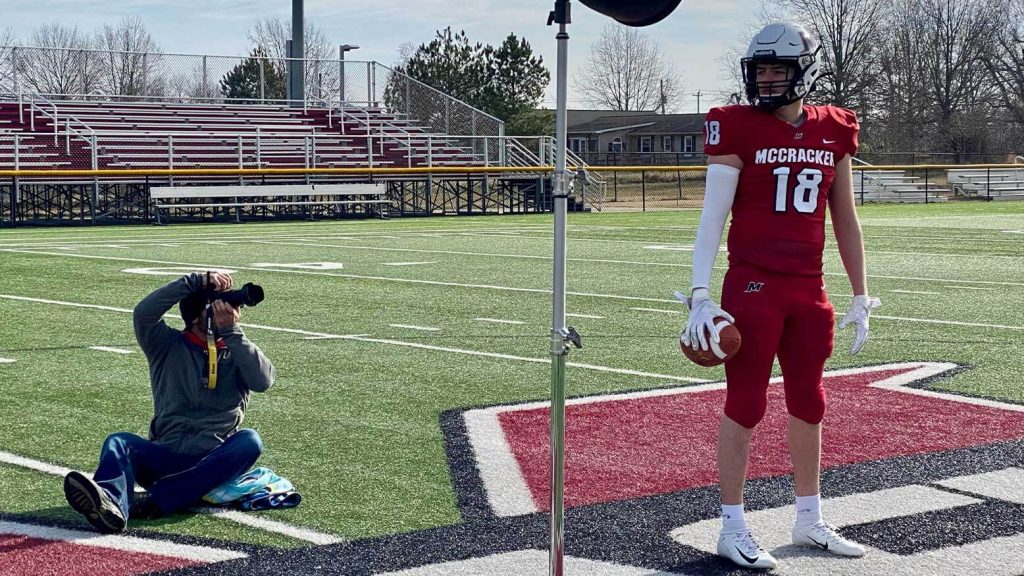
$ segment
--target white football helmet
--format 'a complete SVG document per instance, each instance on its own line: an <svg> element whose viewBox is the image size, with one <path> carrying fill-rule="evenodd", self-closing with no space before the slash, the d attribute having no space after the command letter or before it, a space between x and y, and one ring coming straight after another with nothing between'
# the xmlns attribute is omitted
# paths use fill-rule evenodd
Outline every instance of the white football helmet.
<svg viewBox="0 0 1024 576"><path fill-rule="evenodd" d="M745 57L740 61L748 100L762 109L772 111L805 97L813 91L815 83L820 76L821 70L818 54L821 46L802 26L791 23L774 23L763 28L750 43ZM793 72L786 82L772 82L766 87L762 81L760 88L757 80L756 69L758 63L777 63L789 66ZM762 95L761 88L767 88L770 95ZM777 87L773 84L786 85Z"/></svg>

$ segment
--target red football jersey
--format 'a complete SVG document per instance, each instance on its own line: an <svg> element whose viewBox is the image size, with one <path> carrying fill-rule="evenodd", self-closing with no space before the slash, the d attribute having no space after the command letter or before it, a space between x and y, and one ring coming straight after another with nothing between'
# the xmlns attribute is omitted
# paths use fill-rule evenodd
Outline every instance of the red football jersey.
<svg viewBox="0 0 1024 576"><path fill-rule="evenodd" d="M796 275L821 275L825 235L824 225L826 204L835 179L837 163L847 155L853 156L857 149L858 122L853 111L832 106L804 106L807 118L796 127L754 106L735 105L710 109L705 124L705 155L738 155L743 163L732 211L732 221L728 237L729 262L756 266L777 273Z"/></svg>

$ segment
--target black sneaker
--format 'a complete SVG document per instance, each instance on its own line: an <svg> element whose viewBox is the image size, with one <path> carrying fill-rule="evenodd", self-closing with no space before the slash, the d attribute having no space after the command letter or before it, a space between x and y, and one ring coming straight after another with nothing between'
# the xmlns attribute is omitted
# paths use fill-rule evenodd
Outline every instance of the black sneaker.
<svg viewBox="0 0 1024 576"><path fill-rule="evenodd" d="M153 499L149 492L136 492L133 495L130 507L130 517L140 519L156 519L165 515Z"/></svg>
<svg viewBox="0 0 1024 576"><path fill-rule="evenodd" d="M86 520L98 531L105 534L114 534L123 532L126 526L126 519L117 504L97 483L83 473L76 471L71 471L64 477L64 491L66 499L73 509L85 516Z"/></svg>

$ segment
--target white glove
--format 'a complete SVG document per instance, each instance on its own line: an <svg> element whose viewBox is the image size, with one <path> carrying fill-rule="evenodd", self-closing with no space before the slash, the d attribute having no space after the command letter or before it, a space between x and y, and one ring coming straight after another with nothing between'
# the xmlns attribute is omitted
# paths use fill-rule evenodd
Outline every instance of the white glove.
<svg viewBox="0 0 1024 576"><path fill-rule="evenodd" d="M716 343L720 342L719 332L715 325L714 319L718 317L725 317L730 323L734 323L734 318L728 313L723 310L707 296L707 291L702 289L692 300L679 292L674 293L677 299L687 304L690 308L690 314L686 325L682 328L679 339L685 345L695 350L699 348L706 351L710 349L710 344L707 339L707 334L711 334L711 339Z"/></svg>
<svg viewBox="0 0 1024 576"><path fill-rule="evenodd" d="M881 306L881 301L877 298L872 298L866 295L858 295L853 297L849 310L841 320L838 325L839 329L844 329L848 324L853 324L856 331L854 341L850 351L850 355L856 355L862 348L868 339L869 329L869 317L872 310Z"/></svg>

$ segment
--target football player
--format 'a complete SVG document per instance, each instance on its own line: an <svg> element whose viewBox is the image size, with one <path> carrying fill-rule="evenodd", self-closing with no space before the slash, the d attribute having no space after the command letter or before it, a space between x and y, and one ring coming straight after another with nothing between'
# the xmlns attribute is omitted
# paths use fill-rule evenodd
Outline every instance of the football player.
<svg viewBox="0 0 1024 576"><path fill-rule="evenodd" d="M782 369L789 422L788 439L795 480L797 517L792 534L793 544L817 547L840 556L862 557L865 548L839 535L821 516L819 489L821 426L825 410L822 370L833 349L835 315L823 282L822 259L825 241L825 211L828 206L839 251L855 297L838 327L855 326L851 355L858 353L867 340L869 313L881 303L868 295L863 243L852 187L851 160L857 149L858 124L854 112L833 106L806 105L804 101L819 76L818 43L799 25L783 23L768 25L756 35L741 63L749 104L710 109L705 123L705 150L708 160L705 202L695 242L689 318L679 337L684 345L709 349L709 339L718 341L714 318L721 316L733 321L744 339L738 354L726 362L727 396L717 442L723 523L717 553L746 568L774 568L778 561L759 546L744 520L743 496L751 434L765 413L767 388L776 356ZM722 308L713 301L708 288L727 216L732 213L728 241L729 265L722 288Z"/></svg>

